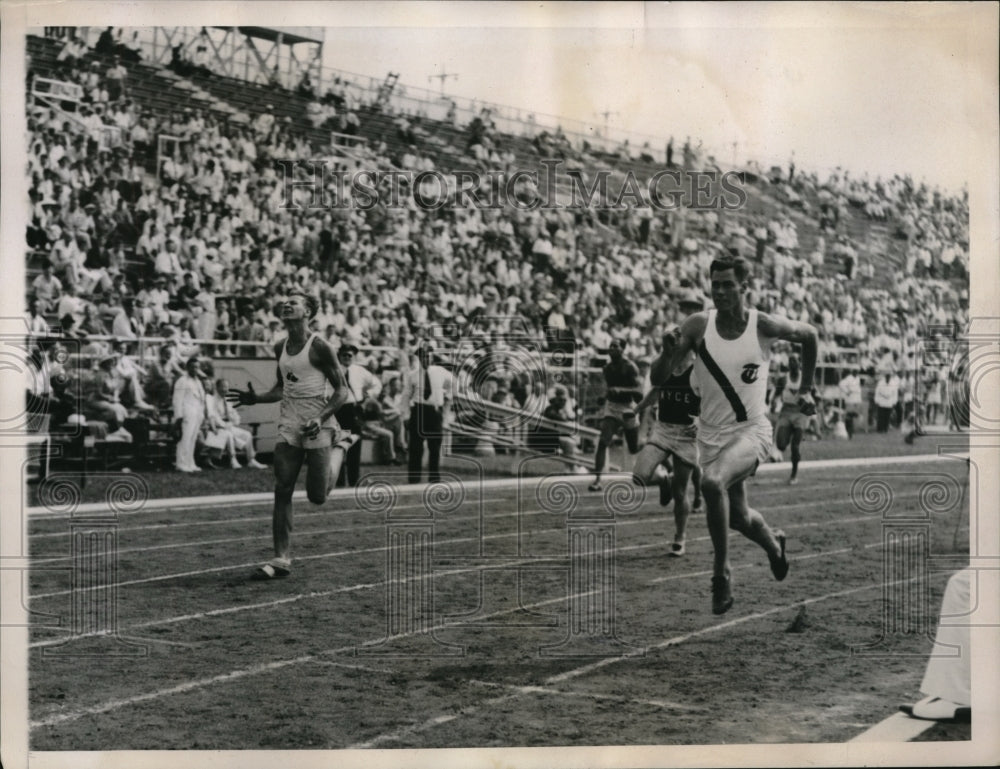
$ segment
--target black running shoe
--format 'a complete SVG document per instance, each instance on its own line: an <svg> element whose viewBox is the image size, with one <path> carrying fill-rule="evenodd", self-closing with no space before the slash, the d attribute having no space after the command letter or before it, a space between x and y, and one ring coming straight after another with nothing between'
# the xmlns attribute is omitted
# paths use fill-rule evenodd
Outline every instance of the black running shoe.
<svg viewBox="0 0 1000 769"><path fill-rule="evenodd" d="M789 564L785 554L786 536L784 532L778 531L775 535L779 545L779 554L777 557L769 555L770 566L772 573L777 581L783 581L787 574L789 569Z"/></svg>
<svg viewBox="0 0 1000 769"><path fill-rule="evenodd" d="M729 577L722 577L714 576L711 581L712 589L712 608L713 614L720 615L729 610L733 604L733 598L731 592L731 581Z"/></svg>
<svg viewBox="0 0 1000 769"><path fill-rule="evenodd" d="M659 483L659 504L664 507L669 505L672 501L672 479L669 477Z"/></svg>

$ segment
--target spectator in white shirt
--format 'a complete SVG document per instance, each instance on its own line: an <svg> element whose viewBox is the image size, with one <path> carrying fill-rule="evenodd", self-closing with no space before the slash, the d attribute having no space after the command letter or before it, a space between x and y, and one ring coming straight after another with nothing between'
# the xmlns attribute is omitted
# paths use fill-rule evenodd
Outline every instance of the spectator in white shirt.
<svg viewBox="0 0 1000 769"><path fill-rule="evenodd" d="M40 314L45 314L55 309L62 292L62 283L54 276L51 262L47 259L42 262L42 273L37 276L32 283L33 296L37 303L37 309Z"/></svg>
<svg viewBox="0 0 1000 769"><path fill-rule="evenodd" d="M359 435L362 433L365 405L377 404L377 398L382 388L381 382L373 373L363 366L354 361L360 349L352 343L343 343L337 353L337 358L344 371L348 392L345 402L336 413L336 418L342 428ZM356 486L360 478L361 442L357 440L347 451L337 486Z"/></svg>
<svg viewBox="0 0 1000 769"><path fill-rule="evenodd" d="M855 369L852 367L847 370L845 376L839 381L839 390L844 402L845 418L845 427L849 439L853 439L855 419L860 415L862 403L862 393L860 380Z"/></svg>
<svg viewBox="0 0 1000 769"><path fill-rule="evenodd" d="M425 441L428 449L428 483L440 482L440 458L445 426L445 417L452 395L453 382L451 374L441 366L433 364L434 344L428 340L423 342L418 349L418 365L412 368L409 374L408 390L411 407L409 433L408 479L410 483L420 483L424 446Z"/></svg>
<svg viewBox="0 0 1000 769"><path fill-rule="evenodd" d="M899 389L898 382L890 371L885 371L882 379L880 379L876 387L874 396L876 408L877 432L882 433L888 432L891 414L899 399Z"/></svg>

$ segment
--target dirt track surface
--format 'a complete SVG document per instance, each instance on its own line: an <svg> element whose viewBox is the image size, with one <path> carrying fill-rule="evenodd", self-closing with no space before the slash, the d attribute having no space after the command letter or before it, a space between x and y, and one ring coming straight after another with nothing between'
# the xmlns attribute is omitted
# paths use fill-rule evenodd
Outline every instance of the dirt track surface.
<svg viewBox="0 0 1000 769"><path fill-rule="evenodd" d="M375 510L344 502L297 506L293 574L267 584L246 579L254 566L269 555L270 505L264 504L139 512L121 517L117 530L117 632L134 647L107 637L82 637L56 648L67 631L33 627L29 675L32 750L179 749L419 748L560 745L691 745L844 742L916 699L948 570L887 586L884 538L891 524L876 498L850 495L859 476L881 472L893 513L924 520L930 556L968 553L968 515L964 461L803 471L801 486L785 486L783 473L763 472L748 488L749 498L773 526L787 531L791 572L783 583L773 581L764 552L735 532L731 537L735 606L720 618L710 612L711 547L702 514L691 515L686 557L667 558L674 518L653 499L634 501L621 486L606 495L586 492L587 477L556 488L535 481L481 489L468 482L464 498L437 499L427 540L407 539L415 560L389 547L392 531L413 532L428 524L426 496L401 491L391 508ZM68 519L51 517L29 521L32 610L72 618ZM573 531L613 544L601 568L591 559L575 571L567 554ZM920 604L912 586L925 590L930 613L911 612L887 631L884 607ZM962 498L929 499L925 484L949 475ZM104 621L88 612L89 628Z"/></svg>

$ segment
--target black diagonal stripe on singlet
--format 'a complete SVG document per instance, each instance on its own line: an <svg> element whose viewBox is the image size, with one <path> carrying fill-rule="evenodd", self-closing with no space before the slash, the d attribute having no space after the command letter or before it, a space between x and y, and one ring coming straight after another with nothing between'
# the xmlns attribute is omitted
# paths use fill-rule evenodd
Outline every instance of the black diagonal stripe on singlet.
<svg viewBox="0 0 1000 769"><path fill-rule="evenodd" d="M746 409L729 380L710 354L703 339L698 349L698 353L703 363L716 381L734 410L737 422L746 422L748 418Z"/></svg>

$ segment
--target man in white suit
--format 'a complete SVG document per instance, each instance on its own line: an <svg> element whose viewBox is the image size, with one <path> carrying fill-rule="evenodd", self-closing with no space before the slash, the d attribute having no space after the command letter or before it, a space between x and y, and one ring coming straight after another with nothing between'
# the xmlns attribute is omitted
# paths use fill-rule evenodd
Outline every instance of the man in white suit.
<svg viewBox="0 0 1000 769"><path fill-rule="evenodd" d="M175 467L182 472L197 472L202 469L196 465L194 456L198 434L206 416L206 395L202 380L203 374L200 361L196 355L192 355L185 363L185 374L178 378L173 388L173 415L175 423L180 425L181 435L176 448Z"/></svg>

